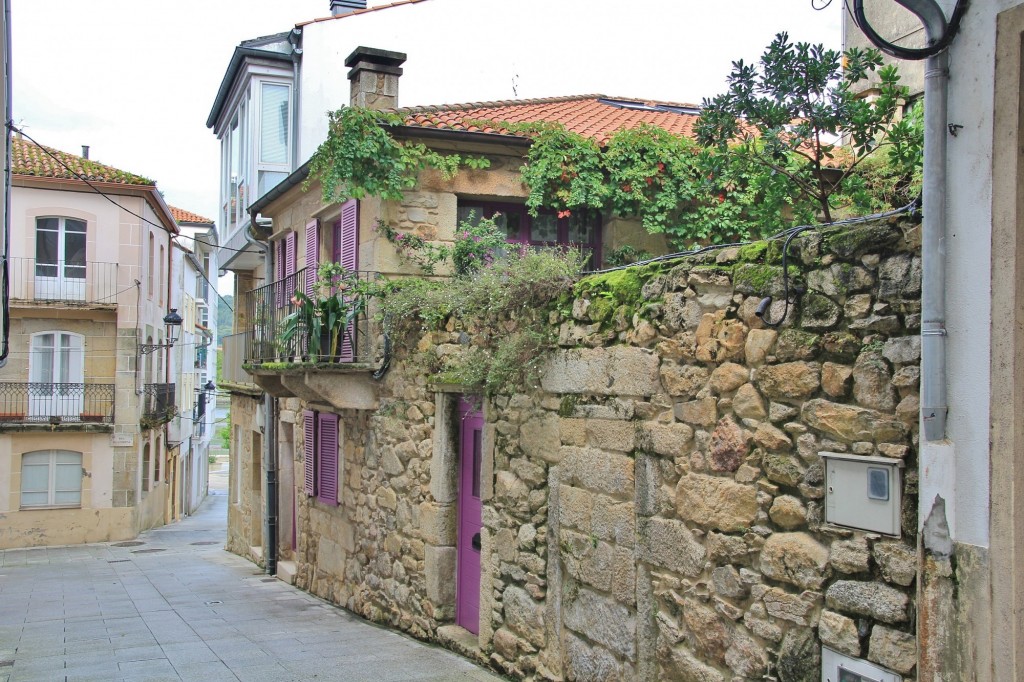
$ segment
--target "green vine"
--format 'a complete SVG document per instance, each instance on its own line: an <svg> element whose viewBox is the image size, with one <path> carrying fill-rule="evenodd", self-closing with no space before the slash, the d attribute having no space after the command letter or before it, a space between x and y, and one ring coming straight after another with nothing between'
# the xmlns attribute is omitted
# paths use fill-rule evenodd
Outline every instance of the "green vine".
<svg viewBox="0 0 1024 682"><path fill-rule="evenodd" d="M311 158L309 175L303 188L308 188L310 180L317 179L321 184L323 201L329 204L373 195L386 200L401 200L404 191L415 187L420 171L430 168L438 170L446 180L454 177L461 167L480 169L489 167L490 161L484 157L466 157L456 154L442 154L422 144L395 139L390 129L404 122L397 114L356 107L345 107L329 114L328 136Z"/></svg>
<svg viewBox="0 0 1024 682"><path fill-rule="evenodd" d="M505 231L494 222L498 214L489 218L477 218L472 212L468 219L460 222L452 245L433 243L416 234L399 230L382 220L377 221L376 231L392 245L403 262L414 264L426 274L433 275L437 266L450 261L456 277L465 277L493 264L498 256L505 253L509 247Z"/></svg>
<svg viewBox="0 0 1024 682"><path fill-rule="evenodd" d="M414 347L423 333L449 329L453 325L466 328L473 341L463 352L429 357L425 364L435 381L477 387L489 395L511 391L535 380L548 351L556 345L555 330L549 323L549 311L570 293L581 268L581 256L574 250L543 249L533 250L512 250L492 265L452 282L411 278L387 282L378 292L382 319L390 321L390 330L397 346ZM397 341L410 336L409 342Z"/></svg>

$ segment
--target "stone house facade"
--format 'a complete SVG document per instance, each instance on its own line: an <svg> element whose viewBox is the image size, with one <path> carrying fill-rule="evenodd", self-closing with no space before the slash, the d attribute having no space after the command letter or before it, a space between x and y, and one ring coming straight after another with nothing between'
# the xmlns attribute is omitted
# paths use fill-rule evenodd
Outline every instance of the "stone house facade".
<svg viewBox="0 0 1024 682"><path fill-rule="evenodd" d="M733 679L773 674L784 680L819 679L821 646L913 678L915 669L916 483L914 454L918 339L903 332L918 323L919 270L913 225L881 224L837 234L805 236L793 245L810 290L780 330L767 329L754 312L763 295L779 285L779 268L745 260L758 251L733 249L636 273L646 304L633 311L596 306L600 286L572 301L571 312L551 314L562 348L551 358L538 386L484 400L478 469L482 515L477 623L457 626L460 601L475 597L459 593L460 501L460 397L472 388L436 385L415 353L458 353L473 345L472 320L451 319L443 330L396 343L390 371L376 386L374 405L355 405L302 393L280 400L279 453L293 480L302 481L312 436L302 423L311 410L337 423L336 491L330 499L297 491L294 546L281 552L294 562L296 584L369 618L458 649L516 677L527 679ZM903 468L899 531L890 536L827 523L823 451L883 460Z"/></svg>
<svg viewBox="0 0 1024 682"><path fill-rule="evenodd" d="M782 297L777 247L756 245L600 276L566 306L534 311L560 340L537 385L480 398L476 387L444 385L424 367L423 358L463 353L474 346L475 324L456 315L441 329L394 340L385 352L378 329L368 326L361 347L348 362L304 363L293 357L262 357L250 343L245 370L274 400L252 404L268 420L259 437L237 443L244 467L233 483L228 547L263 562L299 586L364 616L459 650L519 679L734 679L774 675L783 680L819 679L823 651L868 661L912 680L917 664L915 628L917 367L920 281L917 232L913 224L885 223L795 239L791 254L808 288L779 330L767 328L755 311L766 294ZM398 131L448 149L488 154L490 170L462 172L451 181L427 170L402 201L324 206L304 167L251 207L274 226L262 234L270 259L295 258L285 278L255 291L246 305L250 338L267 338L261 323L286 307L290 288L301 288L307 263L332 258L347 214L356 224L357 267L397 276L414 273L373 228L379 218L431 240L452 239L461 202L521 202L521 148L514 139L435 134L438 111L401 111L409 117L426 116L427 124ZM885 534L828 522L825 497L827 457L889 467L896 522ZM621 220L607 234L637 225ZM769 309L775 319L783 313L781 300ZM356 72L352 92L363 92Z"/></svg>

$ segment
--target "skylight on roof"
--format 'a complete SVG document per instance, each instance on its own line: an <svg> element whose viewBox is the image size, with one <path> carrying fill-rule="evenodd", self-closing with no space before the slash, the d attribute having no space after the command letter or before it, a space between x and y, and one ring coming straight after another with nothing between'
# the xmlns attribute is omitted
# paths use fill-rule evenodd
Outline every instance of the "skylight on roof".
<svg viewBox="0 0 1024 682"><path fill-rule="evenodd" d="M647 111L658 111L657 107L649 105L639 101L621 100L601 98L598 101L603 104L620 108Z"/></svg>
<svg viewBox="0 0 1024 682"><path fill-rule="evenodd" d="M675 113L682 115L699 115L700 111L698 107L694 107L678 105L668 105L662 104L652 105L638 101L603 98L597 100L603 104L619 108L643 111Z"/></svg>

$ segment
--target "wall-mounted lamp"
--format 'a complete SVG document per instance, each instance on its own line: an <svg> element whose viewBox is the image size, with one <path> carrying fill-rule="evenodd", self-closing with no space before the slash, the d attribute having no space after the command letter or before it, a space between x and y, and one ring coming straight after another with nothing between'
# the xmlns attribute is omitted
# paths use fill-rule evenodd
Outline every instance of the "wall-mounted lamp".
<svg viewBox="0 0 1024 682"><path fill-rule="evenodd" d="M164 317L163 321L167 330L167 339L164 343L150 344L139 344L140 354L149 354L157 350L165 348L170 349L175 344L178 339L178 334L183 321L181 316L177 313L177 309L172 308Z"/></svg>

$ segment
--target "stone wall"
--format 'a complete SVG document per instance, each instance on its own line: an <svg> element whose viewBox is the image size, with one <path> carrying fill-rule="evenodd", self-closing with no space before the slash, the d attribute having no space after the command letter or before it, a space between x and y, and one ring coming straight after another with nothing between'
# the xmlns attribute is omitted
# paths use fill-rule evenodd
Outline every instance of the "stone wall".
<svg viewBox="0 0 1024 682"><path fill-rule="evenodd" d="M754 313L763 296L774 295L770 319L784 313L779 244L756 244L592 278L569 305L554 306L549 317L561 340L537 388L496 396L486 403L480 635L470 653L516 678L586 680L819 679L821 645L886 666L911 679L915 674L916 488L920 267L914 225L885 223L799 237L790 248L791 274L805 289L779 329L768 329ZM430 383L424 360L472 347L472 327L451 319L446 329L396 343L392 368L380 386L380 409L373 411L342 410L343 502L335 509L299 494L298 584L364 616L428 639L448 640L443 627L453 622L456 527L452 396ZM904 462L902 535L898 539L824 524L822 451L891 458ZM301 480L301 433L296 429L296 481Z"/></svg>
<svg viewBox="0 0 1024 682"><path fill-rule="evenodd" d="M263 544L263 514L264 498L263 485L255 485L262 477L262 453L253 451L254 439L258 445L262 438L262 424L256 419L258 406L263 399L235 393L231 396L230 417L230 446L228 524L226 549L264 565L260 549Z"/></svg>

